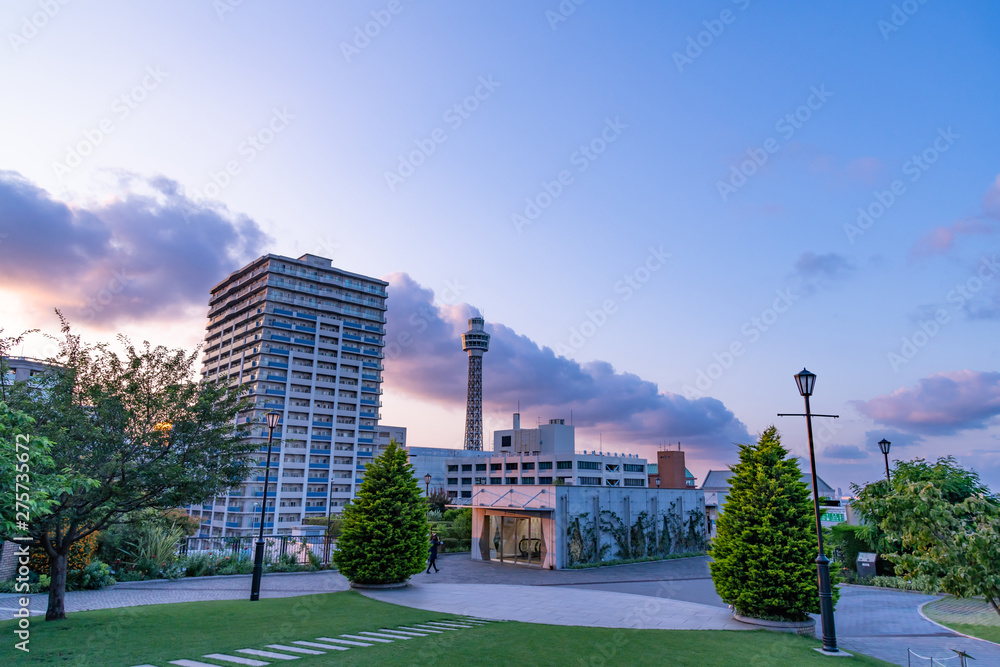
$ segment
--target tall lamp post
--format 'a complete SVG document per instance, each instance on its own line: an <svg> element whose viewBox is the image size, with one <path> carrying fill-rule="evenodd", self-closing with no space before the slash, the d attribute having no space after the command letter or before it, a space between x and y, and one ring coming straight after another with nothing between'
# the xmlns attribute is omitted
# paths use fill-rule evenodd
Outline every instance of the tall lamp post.
<svg viewBox="0 0 1000 667"><path fill-rule="evenodd" d="M816 375L805 369L794 376L800 393L805 399L805 414L779 414L779 416L806 416L811 472L812 492L818 547L818 555L815 561L817 566L822 630L822 651L826 653L840 653L837 647L832 593L829 569L829 561L824 550L814 449L812 426L811 420L813 416L810 407L810 397L813 392ZM838 415L814 415L820 417L838 417Z"/></svg>
<svg viewBox="0 0 1000 667"><path fill-rule="evenodd" d="M891 442L883 438L878 444L879 447L884 456L885 460L885 465L886 471L887 481L891 481L888 460L888 455L890 450Z"/></svg>
<svg viewBox="0 0 1000 667"><path fill-rule="evenodd" d="M432 479L431 473L424 474L425 488L425 496L429 498L429 484Z"/></svg>
<svg viewBox="0 0 1000 667"><path fill-rule="evenodd" d="M255 601L259 599L261 579L263 566L264 546L263 536L265 517L270 462L271 458L273 431L277 427L281 414L272 410L265 415L268 428L268 442L267 461L265 471L265 481L262 502L259 534L255 550L255 558L252 579L252 583L250 600Z"/></svg>

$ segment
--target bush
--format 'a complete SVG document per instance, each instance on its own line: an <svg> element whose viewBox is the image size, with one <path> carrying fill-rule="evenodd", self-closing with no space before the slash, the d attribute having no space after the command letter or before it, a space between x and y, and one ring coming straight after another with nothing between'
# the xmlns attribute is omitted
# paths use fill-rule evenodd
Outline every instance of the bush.
<svg viewBox="0 0 1000 667"><path fill-rule="evenodd" d="M112 576L111 569L106 563L94 560L82 570L72 570L67 573L66 591L81 590L98 590L117 582Z"/></svg>
<svg viewBox="0 0 1000 667"><path fill-rule="evenodd" d="M367 465L364 480L358 491L356 500L343 510L343 530L334 559L340 572L353 582L375 584L404 582L413 574L421 572L425 566L429 545L425 502L415 479L406 452L393 441L383 453Z"/></svg>
<svg viewBox="0 0 1000 667"><path fill-rule="evenodd" d="M718 521L718 533L709 552L714 559L710 566L712 578L719 596L742 614L757 618L802 621L811 613L819 613L818 586L815 565L815 535L813 531L813 508L796 459L789 459L776 428L771 426L761 434L757 443L740 445L740 462L732 467L731 488ZM839 591L833 588L835 602Z"/></svg>
<svg viewBox="0 0 1000 667"><path fill-rule="evenodd" d="M253 562L249 555L245 554L241 554L237 556L225 556L220 560L220 564L216 573L219 575L250 574L253 570Z"/></svg>
<svg viewBox="0 0 1000 667"><path fill-rule="evenodd" d="M70 547L67 559L67 567L68 571L85 569L88 564L94 560L100 533L94 532L74 542ZM29 558L29 568L36 573L49 575L50 571L50 559L43 549L32 547Z"/></svg>
<svg viewBox="0 0 1000 667"><path fill-rule="evenodd" d="M862 527L841 523L829 529L828 538L828 543L834 550L836 560L840 562L842 567L856 573L856 563L859 552L871 552L875 551L870 543L862 537Z"/></svg>

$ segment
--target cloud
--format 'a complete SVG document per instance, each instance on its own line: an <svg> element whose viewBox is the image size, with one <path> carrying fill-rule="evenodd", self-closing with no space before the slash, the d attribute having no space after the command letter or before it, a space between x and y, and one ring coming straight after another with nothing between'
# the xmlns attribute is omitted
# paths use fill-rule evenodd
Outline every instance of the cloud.
<svg viewBox="0 0 1000 667"><path fill-rule="evenodd" d="M868 454L856 445L842 445L831 445L826 447L823 453L826 458L843 459L850 459L850 460L867 458Z"/></svg>
<svg viewBox="0 0 1000 667"><path fill-rule="evenodd" d="M866 401L852 401L853 405L863 414L880 423L912 433L934 435L952 434L964 430L987 428L992 420L1000 414L1000 373L960 370L935 374L920 380L917 386L900 388L891 394L877 397Z"/></svg>
<svg viewBox="0 0 1000 667"><path fill-rule="evenodd" d="M572 409L575 425L601 431L605 440L639 445L654 444L667 438L703 446L707 455L729 456L732 452L731 443L749 441L747 429L722 402L712 398L688 399L679 395L661 392L656 384L633 374L617 372L609 363L601 361L582 363L564 358L504 325L493 323L486 325L492 339L483 364L483 408L512 413L517 402L532 415L567 418ZM465 405L468 363L459 336L467 330L467 318L477 312L468 305L434 306L434 293L403 273L390 274L386 345L386 389L457 408Z"/></svg>
<svg viewBox="0 0 1000 667"><path fill-rule="evenodd" d="M953 249L959 239L965 236L994 234L1000 231L1000 225L996 225L1000 218L1000 176L997 176L983 197L981 202L982 210L980 214L964 219L959 220L949 225L942 225L935 228L916 241L911 250L911 257L918 258L947 254Z"/></svg>
<svg viewBox="0 0 1000 667"><path fill-rule="evenodd" d="M898 447L905 447L920 444L924 441L920 436L891 429L877 429L865 432L865 442L870 450L881 452L878 448L877 443L883 439L888 440L891 444L891 451Z"/></svg>
<svg viewBox="0 0 1000 667"><path fill-rule="evenodd" d="M100 326L140 318L152 319L170 317L190 306L207 304L210 287L230 272L258 254L268 238L252 218L232 214L223 206L190 201L180 193L176 182L160 177L145 179L129 174L119 176L118 194L104 202L80 206L58 201L16 172L2 171L0 175L0 232L7 234L0 245L0 279L5 290L30 297L31 302L62 308L71 321L79 318Z"/></svg>
<svg viewBox="0 0 1000 667"><path fill-rule="evenodd" d="M800 255L793 268L790 278L798 282L802 291L808 295L813 293L822 288L829 287L854 273L856 267L852 260L836 253L818 254L808 251Z"/></svg>

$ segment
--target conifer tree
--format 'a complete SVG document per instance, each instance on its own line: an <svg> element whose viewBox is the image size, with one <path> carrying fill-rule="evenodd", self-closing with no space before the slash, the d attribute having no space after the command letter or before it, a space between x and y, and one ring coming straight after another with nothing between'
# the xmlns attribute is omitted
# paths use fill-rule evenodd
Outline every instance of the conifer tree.
<svg viewBox="0 0 1000 667"><path fill-rule="evenodd" d="M340 572L352 582L367 584L384 584L405 582L412 574L420 573L425 568L429 545L429 530L426 518L426 506L405 451L392 441L386 451L366 466L364 480L360 487L356 499L343 510L342 533L338 541L334 560Z"/></svg>
<svg viewBox="0 0 1000 667"><path fill-rule="evenodd" d="M801 480L801 472L795 459L789 459L776 428L770 425L760 436L756 444L740 444L740 462L731 467L730 490L718 522L718 534L712 543L710 569L717 593L741 615L772 620L804 621L809 613L819 613L818 582L815 563L816 541L813 510L807 487ZM834 588L834 601L839 592Z"/></svg>

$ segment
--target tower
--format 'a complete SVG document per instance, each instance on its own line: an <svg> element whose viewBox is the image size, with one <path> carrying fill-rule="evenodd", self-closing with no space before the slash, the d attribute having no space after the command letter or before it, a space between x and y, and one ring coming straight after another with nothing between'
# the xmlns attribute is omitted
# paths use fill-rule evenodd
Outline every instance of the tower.
<svg viewBox="0 0 1000 667"><path fill-rule="evenodd" d="M490 335L484 332L484 319L480 317L474 317L468 320L469 331L462 335L463 350L467 351L469 356L469 365L467 399L467 414L464 447L467 450L483 450L482 401L482 356L489 348Z"/></svg>

